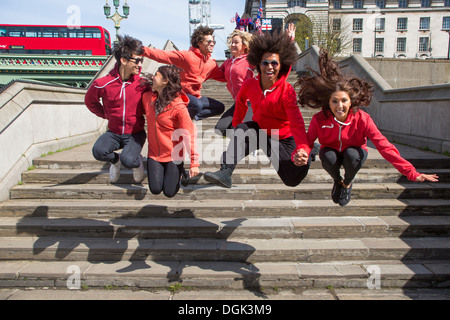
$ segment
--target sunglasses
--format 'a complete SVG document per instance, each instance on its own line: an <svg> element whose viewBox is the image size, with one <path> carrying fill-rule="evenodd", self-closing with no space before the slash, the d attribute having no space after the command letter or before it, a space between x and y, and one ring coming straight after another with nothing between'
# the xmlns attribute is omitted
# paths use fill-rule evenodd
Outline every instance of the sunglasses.
<svg viewBox="0 0 450 320"><path fill-rule="evenodd" d="M209 40L205 42L209 45L212 44L216 45L217 42L214 40Z"/></svg>
<svg viewBox="0 0 450 320"><path fill-rule="evenodd" d="M130 58L129 60L135 63L136 64L143 63L144 59L145 58Z"/></svg>
<svg viewBox="0 0 450 320"><path fill-rule="evenodd" d="M270 61L265 60L261 62L261 66L266 67L270 65L268 64L271 64L273 68L277 68L279 66L279 62L275 60L271 61Z"/></svg>

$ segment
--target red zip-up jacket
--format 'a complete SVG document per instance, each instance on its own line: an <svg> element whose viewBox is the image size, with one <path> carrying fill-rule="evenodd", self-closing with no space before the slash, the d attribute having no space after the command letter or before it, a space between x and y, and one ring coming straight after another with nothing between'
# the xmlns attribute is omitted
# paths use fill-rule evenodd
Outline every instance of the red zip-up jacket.
<svg viewBox="0 0 450 320"><path fill-rule="evenodd" d="M246 80L242 86L236 101L236 105L232 125L234 127L243 122L248 109L247 100L250 100L253 111L253 121L257 122L261 129L265 130L269 136L278 135L280 140L293 136L296 144L296 149L293 153L292 156L300 149L304 149L309 154L311 150L306 134L304 120L297 104L297 98L296 93L291 84L287 82L288 73L278 80L269 90L263 91L260 85L260 76Z"/></svg>
<svg viewBox="0 0 450 320"><path fill-rule="evenodd" d="M247 57L247 53L236 58L230 58L225 61L220 67L220 69L223 73L227 83L227 88L230 93L235 101L236 101L239 92L245 80L255 77L253 71L255 68L251 66L248 62Z"/></svg>
<svg viewBox="0 0 450 320"><path fill-rule="evenodd" d="M144 94L142 99L147 119L148 129L148 157L159 162L181 162L185 160L185 151L190 150L191 168L200 166L196 145L196 127L193 123L186 107L189 103L189 98L184 94L177 96L162 112L157 115L155 111L154 105L158 96L157 92L148 92Z"/></svg>
<svg viewBox="0 0 450 320"><path fill-rule="evenodd" d="M383 157L388 161L401 173L406 176L409 180L414 181L420 175L411 163L402 158L397 148L388 141L379 130L369 114L359 109L356 113L350 111L345 123L337 121L332 114L327 117L323 111L314 115L311 121L307 134L309 143L312 148L314 142L318 137L321 148L326 147L332 148L342 153L347 147L360 147L367 150L367 138L369 138Z"/></svg>
<svg viewBox="0 0 450 320"><path fill-rule="evenodd" d="M107 76L95 80L88 90L85 96L85 104L90 111L99 117L108 120L108 129L112 132L119 135L139 133L144 130L145 124L145 120L143 112L141 98L145 90L140 84L140 75L132 75L128 81L123 82L119 74L119 68L117 63L115 67Z"/></svg>
<svg viewBox="0 0 450 320"><path fill-rule="evenodd" d="M180 73L182 86L184 92L199 98L201 97L202 84L208 79L212 79L225 82L226 80L217 63L214 59L211 59L211 54L205 55L197 48L192 47L187 51L169 51L152 48L144 47L145 51L143 56L161 63L170 64L174 64L184 71Z"/></svg>

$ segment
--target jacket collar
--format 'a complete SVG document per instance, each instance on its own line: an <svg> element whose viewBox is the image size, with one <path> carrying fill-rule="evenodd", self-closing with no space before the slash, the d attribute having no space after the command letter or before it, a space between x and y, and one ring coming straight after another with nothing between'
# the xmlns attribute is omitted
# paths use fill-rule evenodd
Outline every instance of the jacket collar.
<svg viewBox="0 0 450 320"><path fill-rule="evenodd" d="M197 56L202 59L202 60L206 62L207 61L211 58L211 54L209 52L206 56L199 50L201 49L197 48L191 47L190 50L191 51Z"/></svg>
<svg viewBox="0 0 450 320"><path fill-rule="evenodd" d="M273 86L270 89L263 91L265 97L267 94L268 93L273 92L278 86L287 81L287 79L292 69L292 66L291 66L288 72L280 77ZM259 84L261 83L261 74L257 74L259 75L255 78L257 79Z"/></svg>

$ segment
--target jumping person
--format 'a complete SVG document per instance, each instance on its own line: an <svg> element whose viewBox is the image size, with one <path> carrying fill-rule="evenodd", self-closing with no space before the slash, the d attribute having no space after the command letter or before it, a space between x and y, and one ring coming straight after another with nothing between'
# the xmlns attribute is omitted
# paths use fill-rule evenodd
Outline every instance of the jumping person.
<svg viewBox="0 0 450 320"><path fill-rule="evenodd" d="M173 65L160 67L156 73L151 79L147 79L147 83L153 90L145 93L142 98L148 125L148 148L147 171L149 188L153 195L163 192L166 197L175 197L180 187L180 178L184 173L184 158L187 151L190 156L191 164L190 163L189 177L193 178L199 176L199 157L196 151L196 141L195 126L190 118L187 108L189 99L182 91L179 68Z"/></svg>
<svg viewBox="0 0 450 320"><path fill-rule="evenodd" d="M207 172L203 175L207 181L224 187L231 188L232 184L231 176L237 164L245 157L255 150L262 148L270 159L279 176L286 185L294 187L298 185L307 175L310 163L309 156L311 150L308 144L303 117L297 104L296 93L293 87L286 81L292 66L297 60L297 52L294 44L287 33L280 34L266 34L254 37L250 45L249 53L247 58L250 64L256 66L258 76L245 81L238 95L232 125L236 128L235 135L223 155L221 169L216 172ZM246 101L250 101L253 111L252 121L242 123L248 108ZM301 155L301 160L293 162L295 153ZM244 139L239 138L244 135Z"/></svg>
<svg viewBox="0 0 450 320"><path fill-rule="evenodd" d="M314 115L311 122L307 133L309 144L311 147L318 137L321 147L319 154L323 167L334 180L331 196L333 201L341 206L348 204L351 199L351 194L354 178L368 157L367 138L371 140L382 156L393 165L396 169L410 180L420 182L427 181L438 182L438 176L434 174L429 175L418 173L411 163L401 157L396 147L389 142L379 131L369 114L359 109L363 106L369 106L372 96L371 85L361 79L342 75L339 66L331 58L326 51L322 49L319 58L320 73L310 70L314 75L302 77L296 85L300 87L298 95L300 105L304 107L321 108L322 111ZM345 172L343 179L340 173L340 166L343 165ZM300 156L294 157L300 161Z"/></svg>
<svg viewBox="0 0 450 320"><path fill-rule="evenodd" d="M125 168L132 168L135 182L140 183L144 178L144 167L141 152L146 139L145 124L141 98L144 91L140 83L140 76L143 59L141 55L143 54L142 42L129 36L119 37L119 41L114 47L114 55L117 61L113 70L105 77L95 80L88 90L85 97L85 103L88 109L97 116L108 120L108 131L99 137L93 147L93 155L96 160L108 162L111 164L109 172L111 183L117 182L120 176L120 168L122 163ZM120 155L115 152L122 148Z"/></svg>
<svg viewBox="0 0 450 320"><path fill-rule="evenodd" d="M215 79L224 83L225 79L219 69L217 62L211 58L216 42L213 35L214 29L207 27L199 26L193 33L191 39L191 48L187 51L168 51L152 48L144 47L144 56L161 63L168 64L174 64L182 69L181 76L181 81L183 90L188 96L190 101L188 108L191 119L200 120L217 115L223 114L225 108L224 104L214 99L206 97L202 97L201 93L202 85L207 79Z"/></svg>
<svg viewBox="0 0 450 320"><path fill-rule="evenodd" d="M250 43L252 38L252 34L238 30L235 30L228 38L228 46L232 57L228 59L220 66L220 70L222 71L227 83L227 88L232 96L234 101L236 101L239 92L245 80L254 77L254 67L250 65L247 59ZM232 121L235 108L235 104L224 113L214 128L218 130L225 138L227 135L225 130L232 129ZM251 118L251 109L249 109L249 115L246 116Z"/></svg>

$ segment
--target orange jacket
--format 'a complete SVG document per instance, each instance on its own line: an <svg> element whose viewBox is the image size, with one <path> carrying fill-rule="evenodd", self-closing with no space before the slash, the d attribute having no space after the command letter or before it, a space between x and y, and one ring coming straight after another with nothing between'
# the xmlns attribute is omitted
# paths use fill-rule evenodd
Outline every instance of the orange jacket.
<svg viewBox="0 0 450 320"><path fill-rule="evenodd" d="M168 64L174 64L183 70L180 75L183 89L185 93L200 98L201 94L202 85L206 80L211 79L217 80L222 82L226 81L222 70L220 70L216 61L212 59L210 54L205 57L198 48L191 47L189 51L168 51L152 48L144 47L145 51L143 56L161 63Z"/></svg>
<svg viewBox="0 0 450 320"><path fill-rule="evenodd" d="M191 167L199 167L199 156L196 150L196 127L193 123L186 107L189 103L188 97L184 94L177 96L161 113L156 114L154 106L159 93L150 91L144 94L142 98L143 104L147 119L148 130L148 157L159 162L171 162L180 163L185 160L185 149L190 155Z"/></svg>

